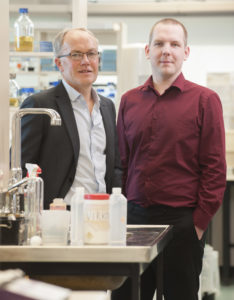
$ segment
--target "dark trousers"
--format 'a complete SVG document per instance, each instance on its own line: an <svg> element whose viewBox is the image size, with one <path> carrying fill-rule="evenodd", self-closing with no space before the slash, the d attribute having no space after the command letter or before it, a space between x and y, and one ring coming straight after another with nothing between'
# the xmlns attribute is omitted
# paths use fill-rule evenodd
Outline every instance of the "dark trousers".
<svg viewBox="0 0 234 300"><path fill-rule="evenodd" d="M148 208L144 208L130 202L128 206L128 224L173 225L173 235L172 239L166 247L164 251L164 276L163 274L164 285L163 292L165 300L198 300L199 281L199 277L202 267L202 260L205 242L205 233L201 241L198 239L193 222L192 216L193 210L192 208L173 208L166 206L152 206ZM156 287L156 273L157 257L148 267L142 275L141 278L141 300L152 300ZM113 300L127 300L131 299L131 284L130 279L127 279L119 289L113 291L111 298Z"/></svg>

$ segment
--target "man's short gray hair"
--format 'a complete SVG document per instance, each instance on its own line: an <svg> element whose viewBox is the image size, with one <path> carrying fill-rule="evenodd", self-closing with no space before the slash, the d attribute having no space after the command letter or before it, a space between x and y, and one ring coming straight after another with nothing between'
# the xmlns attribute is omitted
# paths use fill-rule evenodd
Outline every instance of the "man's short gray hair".
<svg viewBox="0 0 234 300"><path fill-rule="evenodd" d="M68 28L61 31L55 36L54 43L54 51L55 57L58 57L61 53L62 48L66 34L72 31L79 31L88 33L88 34L96 40L97 44L99 43L98 40L93 33L85 28L81 27L79 28Z"/></svg>

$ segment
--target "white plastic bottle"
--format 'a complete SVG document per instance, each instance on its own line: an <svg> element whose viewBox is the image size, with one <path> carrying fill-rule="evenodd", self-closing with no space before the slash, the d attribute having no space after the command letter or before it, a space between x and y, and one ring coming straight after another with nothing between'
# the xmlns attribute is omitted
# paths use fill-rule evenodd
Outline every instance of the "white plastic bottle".
<svg viewBox="0 0 234 300"><path fill-rule="evenodd" d="M71 201L71 230L70 235L71 241L71 245L83 245L84 241L84 215L84 189L83 187L80 187L76 188L75 193L72 198Z"/></svg>
<svg viewBox="0 0 234 300"><path fill-rule="evenodd" d="M28 15L28 9L26 8L20 8L19 11L20 15L14 24L15 32L15 50L18 51L33 51L34 35L34 25Z"/></svg>
<svg viewBox="0 0 234 300"><path fill-rule="evenodd" d="M91 245L104 245L109 243L109 234L110 230L109 217L109 198L110 198L109 194L103 193L99 193L95 194L85 194L84 199L85 199L84 206L84 244Z"/></svg>
<svg viewBox="0 0 234 300"><path fill-rule="evenodd" d="M127 200L121 192L121 188L112 188L112 193L110 197L110 214L109 212L110 220L110 237L109 241L110 245L126 245L127 225Z"/></svg>

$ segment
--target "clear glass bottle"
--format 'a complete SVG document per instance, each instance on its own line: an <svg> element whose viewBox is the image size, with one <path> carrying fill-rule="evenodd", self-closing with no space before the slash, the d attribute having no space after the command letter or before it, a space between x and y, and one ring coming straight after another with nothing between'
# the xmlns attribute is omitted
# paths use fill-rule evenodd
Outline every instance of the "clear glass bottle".
<svg viewBox="0 0 234 300"><path fill-rule="evenodd" d="M14 73L10 73L9 76L10 76L9 81L9 102L10 106L18 107L19 105L19 87L15 79L16 78L16 74Z"/></svg>
<svg viewBox="0 0 234 300"><path fill-rule="evenodd" d="M18 51L33 51L34 37L34 25L28 15L28 9L26 8L20 8L19 11L20 15L14 24L15 32L15 50Z"/></svg>
<svg viewBox="0 0 234 300"><path fill-rule="evenodd" d="M112 188L112 193L110 197L110 210L109 214L110 222L110 230L109 243L112 245L126 245L126 231L127 225L126 227L127 221L127 200L121 192L121 188Z"/></svg>
<svg viewBox="0 0 234 300"><path fill-rule="evenodd" d="M24 195L25 199L25 217L27 220L28 225L27 228L28 232L27 233L27 243L29 244L32 237L36 236L41 237L41 213L43 209L44 186L44 183L42 178L38 176L41 172L41 170L38 165L32 164L25 164L28 171L28 180Z"/></svg>

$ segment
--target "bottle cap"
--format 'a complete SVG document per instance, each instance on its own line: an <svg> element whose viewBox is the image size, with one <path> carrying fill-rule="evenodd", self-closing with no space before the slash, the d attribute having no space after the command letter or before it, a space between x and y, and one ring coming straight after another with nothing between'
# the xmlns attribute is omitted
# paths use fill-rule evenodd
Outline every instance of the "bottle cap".
<svg viewBox="0 0 234 300"><path fill-rule="evenodd" d="M109 198L109 194L105 194L102 193L98 194L85 194L84 198L87 200L108 200Z"/></svg>
<svg viewBox="0 0 234 300"><path fill-rule="evenodd" d="M113 188L112 189L112 194L121 194L121 188L117 187Z"/></svg>
<svg viewBox="0 0 234 300"><path fill-rule="evenodd" d="M53 201L53 203L59 205L60 204L64 204L63 198L54 198Z"/></svg>
<svg viewBox="0 0 234 300"><path fill-rule="evenodd" d="M10 79L15 79L16 77L16 73L10 73L9 75Z"/></svg>
<svg viewBox="0 0 234 300"><path fill-rule="evenodd" d="M38 177L38 175L42 173L41 168L36 164L34 164L26 163L25 166L28 172L27 173L27 177Z"/></svg>
<svg viewBox="0 0 234 300"><path fill-rule="evenodd" d="M33 88L29 88L29 92L32 93L36 92L35 91L35 89Z"/></svg>
<svg viewBox="0 0 234 300"><path fill-rule="evenodd" d="M50 203L50 210L66 210L67 205L66 202L64 202L63 198L54 198L52 203Z"/></svg>
<svg viewBox="0 0 234 300"><path fill-rule="evenodd" d="M37 171L36 172L37 176L42 173L42 171L40 167L38 165Z"/></svg>
<svg viewBox="0 0 234 300"><path fill-rule="evenodd" d="M19 13L28 13L28 8L19 8Z"/></svg>

